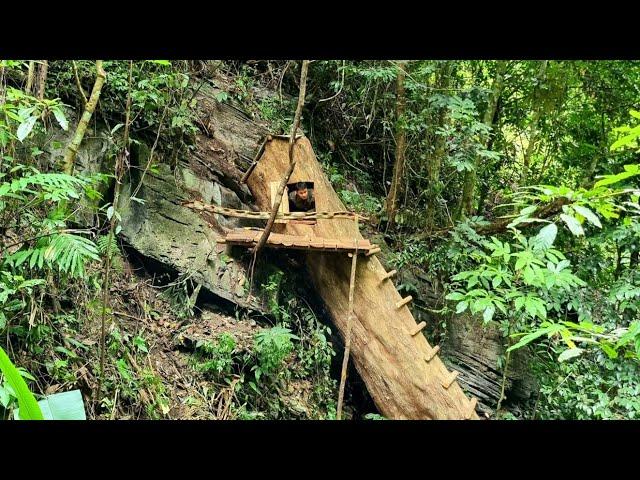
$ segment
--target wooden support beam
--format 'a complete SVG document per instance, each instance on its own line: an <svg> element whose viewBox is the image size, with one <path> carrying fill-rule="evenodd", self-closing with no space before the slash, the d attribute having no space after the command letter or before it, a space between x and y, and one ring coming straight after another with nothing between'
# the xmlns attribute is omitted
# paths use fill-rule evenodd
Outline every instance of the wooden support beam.
<svg viewBox="0 0 640 480"><path fill-rule="evenodd" d="M408 296L396 303L396 308L399 309L408 304L409 302L413 300L413 297L412 296Z"/></svg>
<svg viewBox="0 0 640 480"><path fill-rule="evenodd" d="M458 376L460 372L453 370L450 375L445 381L442 385L445 389L447 389L451 386Z"/></svg>
<svg viewBox="0 0 640 480"><path fill-rule="evenodd" d="M391 271L386 273L381 279L381 282L384 282L383 281L391 278L397 274L397 271L395 270L391 270Z"/></svg>
<svg viewBox="0 0 640 480"><path fill-rule="evenodd" d="M472 418L476 408L477 404L477 398L473 397L470 401L469 406L466 417L464 418L468 420Z"/></svg>
<svg viewBox="0 0 640 480"><path fill-rule="evenodd" d="M339 388L339 392L336 419L341 420L342 406L344 396L344 390L346 382L347 369L350 351L351 341L352 322L355 315L354 310L354 293L357 261L358 245L358 240L356 237L354 241L355 251L352 260L349 291L349 306L347 322L347 329L341 374L341 378ZM359 232L357 216L354 220L355 224L355 231Z"/></svg>
<svg viewBox="0 0 640 480"><path fill-rule="evenodd" d="M432 348L425 358L426 363L427 362L430 362L436 355L439 351L440 350L440 346L436 346Z"/></svg>
<svg viewBox="0 0 640 480"><path fill-rule="evenodd" d="M426 325L427 325L425 321L423 321L415 327L413 331L410 333L412 337L416 335L423 330Z"/></svg>
<svg viewBox="0 0 640 480"><path fill-rule="evenodd" d="M366 256L370 256L378 253L382 250L381 249L380 247L375 247L366 252Z"/></svg>

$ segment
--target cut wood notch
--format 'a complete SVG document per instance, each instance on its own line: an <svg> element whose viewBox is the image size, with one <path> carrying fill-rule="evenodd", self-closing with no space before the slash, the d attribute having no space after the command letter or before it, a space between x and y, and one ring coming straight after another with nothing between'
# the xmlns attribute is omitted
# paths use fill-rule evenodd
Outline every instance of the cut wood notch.
<svg viewBox="0 0 640 480"><path fill-rule="evenodd" d="M471 419L475 411L477 404L477 398L473 397L470 401L468 409L467 414L464 419Z"/></svg>
<svg viewBox="0 0 640 480"><path fill-rule="evenodd" d="M440 346L436 346L432 348L425 358L426 363L427 362L430 362L436 355L439 351L440 350Z"/></svg>
<svg viewBox="0 0 640 480"><path fill-rule="evenodd" d="M396 303L396 308L399 309L408 304L413 299L412 296L408 296Z"/></svg>
<svg viewBox="0 0 640 480"><path fill-rule="evenodd" d="M450 375L445 381L442 385L445 389L447 389L451 386L458 376L460 372L453 370Z"/></svg>
<svg viewBox="0 0 640 480"><path fill-rule="evenodd" d="M414 336L421 332L424 327L426 327L426 322L423 321L414 328L411 333L411 336Z"/></svg>
<svg viewBox="0 0 640 480"><path fill-rule="evenodd" d="M397 272L396 270L392 270L381 277L381 282L391 278L397 274Z"/></svg>
<svg viewBox="0 0 640 480"><path fill-rule="evenodd" d="M366 256L371 256L371 255L379 253L381 251L380 247L375 247L371 249L366 253Z"/></svg>

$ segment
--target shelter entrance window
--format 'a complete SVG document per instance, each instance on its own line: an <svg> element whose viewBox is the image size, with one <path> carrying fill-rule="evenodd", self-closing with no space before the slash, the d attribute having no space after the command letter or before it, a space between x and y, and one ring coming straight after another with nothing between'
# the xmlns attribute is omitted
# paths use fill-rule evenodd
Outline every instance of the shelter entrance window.
<svg viewBox="0 0 640 480"><path fill-rule="evenodd" d="M301 181L287 185L289 209L290 212L314 212L316 207L315 191L313 182Z"/></svg>

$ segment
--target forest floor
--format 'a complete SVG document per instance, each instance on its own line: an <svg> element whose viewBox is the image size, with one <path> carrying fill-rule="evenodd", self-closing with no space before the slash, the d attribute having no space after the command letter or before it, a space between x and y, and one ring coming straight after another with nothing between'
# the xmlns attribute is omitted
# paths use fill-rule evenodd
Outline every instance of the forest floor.
<svg viewBox="0 0 640 480"><path fill-rule="evenodd" d="M35 373L40 391L50 394L78 388L83 392L88 419L238 419L237 408L242 402L234 397L240 376L235 371L223 380L215 381L200 368L204 360L197 350L204 344L210 345L224 333L232 335L235 341L234 359L252 351L256 332L271 326L264 320L257 321L237 312L228 312L210 303L194 305L189 315L176 310L176 306L166 294L168 285L159 281L159 277L134 266L123 256L121 268L113 272L109 295L110 308L105 317L106 356L101 401L93 402L93 393L98 387L100 355L101 301L88 302L78 297L72 304L81 308L72 315L61 313L56 315L45 305L41 311L43 321L48 322L61 337L64 348L46 347L38 363L26 354L21 360L29 372ZM309 400L314 386L309 380L292 378L277 390L282 402L298 413L300 418L313 418L313 408ZM73 322L67 319L74 317L79 320L86 315L86 321ZM63 303L63 310L73 305ZM295 362L296 358L289 358L288 363Z"/></svg>

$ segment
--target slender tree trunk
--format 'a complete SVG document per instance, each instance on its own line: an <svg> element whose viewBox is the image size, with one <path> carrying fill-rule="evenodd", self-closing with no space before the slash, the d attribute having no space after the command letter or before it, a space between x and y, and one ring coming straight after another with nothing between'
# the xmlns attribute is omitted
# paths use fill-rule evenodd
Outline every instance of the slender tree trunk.
<svg viewBox="0 0 640 480"><path fill-rule="evenodd" d="M103 68L101 59L96 61L97 76L89 100L86 105L84 112L79 122L72 140L69 144L63 162L63 171L68 174L73 174L75 160L79 147L82 141L87 127L98 102L101 90L106 78L106 73Z"/></svg>
<svg viewBox="0 0 640 480"><path fill-rule="evenodd" d="M88 101L85 93L82 87L80 80L76 62L73 59L72 63L76 84L83 101L83 108L86 108L87 101Z"/></svg>
<svg viewBox="0 0 640 480"><path fill-rule="evenodd" d="M402 181L405 163L406 135L403 124L406 101L404 84L405 82L405 71L408 62L404 61L398 63L398 70L396 86L396 140L395 159L390 190L386 200L386 207L388 222L387 229L394 227L398 204L398 200L402 194Z"/></svg>
<svg viewBox="0 0 640 480"><path fill-rule="evenodd" d="M504 77L507 65L507 61L498 61L496 69L496 75L493 81L492 90L483 118L483 123L489 127L493 127L494 119L499 99L503 89L504 83ZM464 215L468 215L472 212L473 206L473 201L477 180L477 173L480 163L480 158L476 156L472 170L466 171L463 184L463 190L461 199L456 217L459 219ZM490 137L485 140L485 145L487 145Z"/></svg>
<svg viewBox="0 0 640 480"><path fill-rule="evenodd" d="M30 96L32 89L34 80L35 72L35 61L31 60L29 63L25 93Z"/></svg>
<svg viewBox="0 0 640 480"><path fill-rule="evenodd" d="M534 91L533 98L536 103L529 128L527 148L524 153L523 160L523 168L520 181L521 186L525 186L529 175L531 158L535 150L539 136L538 125L541 117L544 111L544 106L537 101L541 87L545 83L548 61L546 60L541 62L540 68L537 77L537 83Z"/></svg>
<svg viewBox="0 0 640 480"><path fill-rule="evenodd" d="M484 212L483 208L490 190L490 186L487 182L483 182L479 188L480 192L477 204L476 215L480 216ZM486 150L492 150L495 137L496 136L492 136L487 143Z"/></svg>
<svg viewBox="0 0 640 480"><path fill-rule="evenodd" d="M441 165L445 155L446 140L445 136L434 133L438 129L444 127L447 121L448 116L446 107L443 107L436 113L433 125L433 150L427 157L427 167L428 185L426 219L427 231L432 231L435 227L435 214L437 207L437 203L440 192L440 175ZM436 82L436 88L446 91L450 86L451 82L451 76L453 72L453 63L449 61L445 61L439 66Z"/></svg>
<svg viewBox="0 0 640 480"><path fill-rule="evenodd" d="M582 186L586 188L594 183L594 177L598 164L606 162L609 152L607 141L607 134L605 125L605 115L603 111L601 114L601 131L599 149L598 153L594 154L588 168L585 173L582 182Z"/></svg>
<svg viewBox="0 0 640 480"><path fill-rule="evenodd" d="M111 269L111 246L115 233L115 228L117 224L117 217L114 212L109 222L108 244L105 261L103 283L102 287L103 291L101 321L100 352L100 368L98 380L98 385L94 394L94 404L98 402L104 375L105 355L106 313L109 302L110 275ZM129 136L131 105L132 73L133 67L133 61L130 61L125 118L123 150L117 157L114 172L115 178L114 193L112 205L115 210L118 205L122 178L124 174L124 166L127 162L129 155Z"/></svg>
<svg viewBox="0 0 640 480"><path fill-rule="evenodd" d="M39 66L38 70L37 93L37 97L40 101L44 99L45 88L47 76L48 68L48 60L42 60Z"/></svg>

